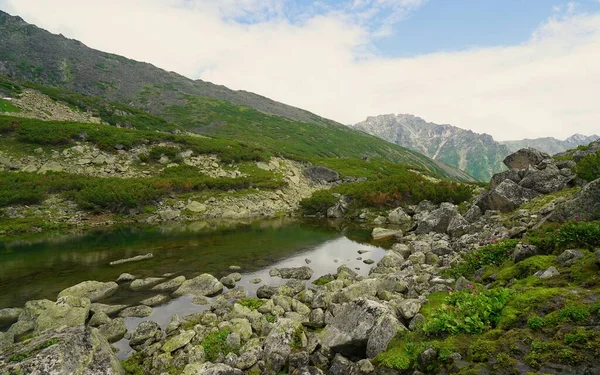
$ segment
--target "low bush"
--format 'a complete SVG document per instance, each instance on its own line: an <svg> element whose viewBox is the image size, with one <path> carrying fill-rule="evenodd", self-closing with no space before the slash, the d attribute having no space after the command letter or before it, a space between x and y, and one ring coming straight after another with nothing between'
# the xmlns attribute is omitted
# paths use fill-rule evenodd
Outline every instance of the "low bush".
<svg viewBox="0 0 600 375"><path fill-rule="evenodd" d="M423 324L423 331L429 335L452 334L466 333L471 334L481 333L494 327L498 320L502 310L513 292L509 289L501 288L479 291L475 286L471 286L466 290L455 292L446 298L445 303L431 313L431 317Z"/></svg>
<svg viewBox="0 0 600 375"><path fill-rule="evenodd" d="M481 268L484 267L493 265L498 266L505 262L512 254L519 241L515 240L507 239L494 244L489 245L471 252L467 253L462 262L448 271L455 278L462 276L466 277L471 275Z"/></svg>
<svg viewBox="0 0 600 375"><path fill-rule="evenodd" d="M563 250L569 248L583 248L592 249L600 246L600 222L596 221L588 222L575 222L566 223L560 226L552 225L545 226L535 231L530 232L528 236L527 241L537 246L545 252L550 253L550 252Z"/></svg>
<svg viewBox="0 0 600 375"><path fill-rule="evenodd" d="M600 178L600 151L596 152L596 153L588 155L583 158L577 163L576 170L577 176L587 181L592 181Z"/></svg>

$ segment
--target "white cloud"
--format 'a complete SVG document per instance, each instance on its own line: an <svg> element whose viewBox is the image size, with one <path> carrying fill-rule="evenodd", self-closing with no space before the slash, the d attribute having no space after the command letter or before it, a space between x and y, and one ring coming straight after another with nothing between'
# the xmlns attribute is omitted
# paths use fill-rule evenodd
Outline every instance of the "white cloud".
<svg viewBox="0 0 600 375"><path fill-rule="evenodd" d="M574 133L600 133L600 107L597 100L600 83L600 14L558 13L538 28L528 41L520 45L435 53L407 58L386 58L374 52L372 42L392 24L425 2L421 0L350 0L337 7L316 2L309 8L295 9L287 0L106 0L102 1L56 0L0 0L0 6L42 27L80 40L92 47L153 63L163 68L231 87L255 92L345 123L355 123L369 116L384 113L412 113L434 122L451 124L491 134L500 140L542 136L566 137ZM235 22L242 17L246 22Z"/></svg>

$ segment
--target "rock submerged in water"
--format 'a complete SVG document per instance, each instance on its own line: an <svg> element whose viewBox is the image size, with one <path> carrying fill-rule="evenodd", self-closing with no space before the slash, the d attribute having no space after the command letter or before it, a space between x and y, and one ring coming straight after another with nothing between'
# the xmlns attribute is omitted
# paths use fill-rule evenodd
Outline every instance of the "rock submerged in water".
<svg viewBox="0 0 600 375"><path fill-rule="evenodd" d="M147 253L149 254L135 256L130 258L116 260L109 263L112 266L133 262L141 261L154 258L152 253Z"/></svg>
<svg viewBox="0 0 600 375"><path fill-rule="evenodd" d="M269 274L273 277L280 277L283 279L309 280L312 276L314 272L311 268L307 266L291 268L278 268L270 270Z"/></svg>

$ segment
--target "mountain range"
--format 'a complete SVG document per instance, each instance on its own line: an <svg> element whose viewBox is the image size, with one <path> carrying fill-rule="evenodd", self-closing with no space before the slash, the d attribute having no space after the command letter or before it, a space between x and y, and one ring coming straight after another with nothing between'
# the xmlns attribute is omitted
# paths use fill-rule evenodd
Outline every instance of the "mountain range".
<svg viewBox="0 0 600 375"><path fill-rule="evenodd" d="M522 148L532 147L551 154L559 153L582 145L586 145L600 138L596 135L588 136L577 134L563 141L553 138L526 139L522 140L501 142L495 141L493 137L487 134L480 134L447 124L441 125L428 122L421 118L408 114L388 114L369 117L364 121L354 125L354 128L396 144L419 152L445 164L465 171L480 181L488 181L492 175L505 169L503 161L506 156Z"/></svg>

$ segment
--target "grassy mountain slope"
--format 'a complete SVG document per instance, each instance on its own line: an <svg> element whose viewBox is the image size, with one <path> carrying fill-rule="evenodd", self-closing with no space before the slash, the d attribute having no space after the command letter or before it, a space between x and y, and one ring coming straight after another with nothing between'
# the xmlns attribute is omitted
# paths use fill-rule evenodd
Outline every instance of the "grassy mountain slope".
<svg viewBox="0 0 600 375"><path fill-rule="evenodd" d="M0 14L0 73L20 81L30 81L39 86L29 85L52 97L76 106L85 111L102 111L98 107L107 107L105 102L118 102L151 113L163 119L170 130L177 127L216 138L235 140L256 144L289 158L305 160L322 157L358 158L363 157L378 158L420 169L435 175L460 180L472 180L467 174L439 164L422 155L380 140L303 110L291 107L251 93L230 90L224 87L201 81L194 81L147 64L91 49L77 41L53 34L5 13ZM113 119L105 122L120 124L123 119L113 118L123 111L119 108L108 109ZM126 126L149 126L140 124L132 124L125 121ZM158 123L153 128L163 130ZM73 92L87 96L78 96Z"/></svg>
<svg viewBox="0 0 600 375"><path fill-rule="evenodd" d="M575 134L565 140L561 140L551 137L532 139L527 139L511 141L500 141L499 143L508 146L511 151L515 152L522 148L530 147L538 149L551 155L563 152L570 149L576 148L579 146L584 146L596 140L600 139L600 137L596 135L587 136L579 134Z"/></svg>

